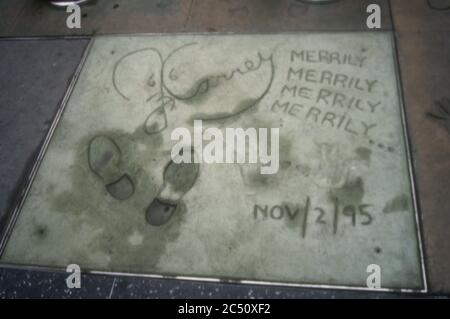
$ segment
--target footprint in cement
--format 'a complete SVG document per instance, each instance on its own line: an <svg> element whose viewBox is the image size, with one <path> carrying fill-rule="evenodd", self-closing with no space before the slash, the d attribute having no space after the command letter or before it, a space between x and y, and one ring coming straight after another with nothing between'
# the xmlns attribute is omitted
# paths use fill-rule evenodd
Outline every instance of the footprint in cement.
<svg viewBox="0 0 450 319"><path fill-rule="evenodd" d="M108 193L117 200L125 200L131 197L134 192L134 184L131 178L121 170L121 150L114 140L106 136L100 136L95 137L90 141L88 151L88 161L91 171L97 175L103 182Z"/></svg>
<svg viewBox="0 0 450 319"><path fill-rule="evenodd" d="M199 170L199 163L176 163L171 160L165 167L163 177L164 183L159 194L149 205L146 212L146 219L149 224L155 226L159 226L168 222L176 210L182 197L192 188L198 178ZM193 157L193 152L191 152Z"/></svg>

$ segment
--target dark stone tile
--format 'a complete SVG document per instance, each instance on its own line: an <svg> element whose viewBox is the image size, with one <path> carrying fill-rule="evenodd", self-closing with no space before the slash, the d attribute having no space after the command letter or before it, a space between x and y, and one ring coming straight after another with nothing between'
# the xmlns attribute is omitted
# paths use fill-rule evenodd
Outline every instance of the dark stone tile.
<svg viewBox="0 0 450 319"><path fill-rule="evenodd" d="M339 1L327 4L315 5L296 0L281 0L277 1L267 0L249 0L245 1L235 0L214 0L210 1L194 1L192 12L187 25L187 30L198 31L256 32L273 32L307 30L322 30L343 31L368 30L366 23L367 17L366 9L369 4L376 3L381 6L382 20L382 29L391 29L391 22L388 1L374 1L370 0L354 1Z"/></svg>
<svg viewBox="0 0 450 319"><path fill-rule="evenodd" d="M38 299L89 298L109 298L114 284L114 277L108 276L92 276L82 275L81 280L81 287L78 289L75 288L71 289L67 288L66 279L68 275L62 272L32 271L17 269L0 268L0 299L23 299L27 298Z"/></svg>
<svg viewBox="0 0 450 319"><path fill-rule="evenodd" d="M391 0L392 14L395 27L398 30L406 32L427 31L450 31L450 0L411 0L407 1L397 0Z"/></svg>
<svg viewBox="0 0 450 319"><path fill-rule="evenodd" d="M411 137L413 158L417 178L423 229L423 239L425 246L426 267L428 271L429 285L430 292L450 292L450 242L449 238L450 220L450 102L450 90L450 44L448 31L429 31L425 32L398 32L398 44L409 131Z"/></svg>
<svg viewBox="0 0 450 319"><path fill-rule="evenodd" d="M82 29L67 29L66 24L67 14L64 9L50 7L44 0L22 1L15 4L0 4L1 18L0 36L66 35L110 34L188 32L273 32L307 30L338 30L342 31L367 30L366 21L367 17L366 8L370 3L379 3L382 8L382 29L391 29L389 5L387 0L338 1L334 3L318 5L308 4L298 0L210 0L206 1L190 0L133 0L93 1L82 8Z"/></svg>
<svg viewBox="0 0 450 319"><path fill-rule="evenodd" d="M8 5L3 9L4 28L0 29L0 35L7 36L36 36L59 35L80 35L103 34L156 32L154 33L177 32L182 30L187 16L189 5L188 1L174 0L126 0L104 1L93 0L89 4L82 6L81 29L69 29L66 25L66 21L69 15L65 9L51 6L45 0L31 0L22 6L18 4L16 6Z"/></svg>
<svg viewBox="0 0 450 319"><path fill-rule="evenodd" d="M186 281L163 279L156 279L129 277L119 277L116 282L116 286L111 298L132 298L195 299L287 299L314 298L395 298L400 296L399 294L389 293L378 293L341 290L314 289L302 288L282 287L259 285L246 285L226 283L209 283L190 281Z"/></svg>
<svg viewBox="0 0 450 319"><path fill-rule="evenodd" d="M2 73L0 80L0 141L0 232L5 224L7 215L13 208L26 180L55 114L71 80L75 70L79 63L88 40L66 40L0 41L0 51L2 55L0 62L0 69Z"/></svg>
<svg viewBox="0 0 450 319"><path fill-rule="evenodd" d="M117 299L121 298L152 299L230 299L288 299L311 298L386 298L413 297L419 295L404 295L393 293L383 293L337 290L277 287L245 285L221 283L208 283L163 279L140 278L134 277L85 274L81 276L81 289L68 289L66 283L67 274L63 272L51 272L39 270L29 270L9 268L0 268L0 299L25 298L56 298L60 299L87 298Z"/></svg>

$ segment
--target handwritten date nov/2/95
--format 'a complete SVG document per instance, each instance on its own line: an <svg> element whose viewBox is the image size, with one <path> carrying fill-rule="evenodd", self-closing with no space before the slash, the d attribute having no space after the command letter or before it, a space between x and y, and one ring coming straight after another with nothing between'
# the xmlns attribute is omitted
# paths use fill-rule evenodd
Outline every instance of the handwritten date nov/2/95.
<svg viewBox="0 0 450 319"><path fill-rule="evenodd" d="M374 220L372 212L372 205L366 204L341 204L338 198L332 198L332 204L326 208L319 206L313 205L309 196L308 196L305 203L301 205L290 204L270 205L255 204L253 208L253 215L254 219L284 221L293 225L298 225L301 229L301 237L306 238L308 228L314 225L319 226L326 226L331 225L333 234L337 233L341 225L350 225L354 227L363 226L368 226L372 224Z"/></svg>

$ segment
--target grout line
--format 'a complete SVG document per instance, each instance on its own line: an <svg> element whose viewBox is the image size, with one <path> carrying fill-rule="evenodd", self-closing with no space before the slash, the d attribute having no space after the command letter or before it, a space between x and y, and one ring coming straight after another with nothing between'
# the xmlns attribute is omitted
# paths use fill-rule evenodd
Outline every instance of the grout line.
<svg viewBox="0 0 450 319"><path fill-rule="evenodd" d="M112 296L115 286L117 279L115 276L110 290L110 292L108 298L109 299L113 298L112 297Z"/></svg>

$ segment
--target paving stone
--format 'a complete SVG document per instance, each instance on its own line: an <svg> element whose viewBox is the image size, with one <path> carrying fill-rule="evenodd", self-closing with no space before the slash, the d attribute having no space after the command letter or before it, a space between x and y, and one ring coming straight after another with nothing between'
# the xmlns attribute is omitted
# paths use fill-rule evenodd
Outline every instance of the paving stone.
<svg viewBox="0 0 450 319"><path fill-rule="evenodd" d="M57 40L7 41L0 41L0 52L2 52L0 85L2 89L0 93L0 173L2 177L0 181L0 234L5 224L8 215L14 207L19 196L42 143L56 112L82 56L87 40Z"/></svg>
<svg viewBox="0 0 450 319"><path fill-rule="evenodd" d="M374 3L373 0L351 1L338 1L328 4L314 5L295 0L247 0L243 1L233 0L184 1L178 0L135 0L93 1L82 7L81 29L70 29L65 25L68 15L64 9L51 7L44 1L23 1L11 3L5 2L0 3L0 36L7 36L86 35L97 34L167 33L194 32L236 32L247 33L276 32L306 30L339 30L344 31L367 30L366 21L368 15L366 11L368 5ZM374 2L381 6L382 29L387 30L391 29L391 22L388 0L379 0Z"/></svg>
<svg viewBox="0 0 450 319"><path fill-rule="evenodd" d="M395 28L400 31L405 32L436 31L438 32L443 31L450 31L450 0L425 0L395 1L391 1L392 12Z"/></svg>
<svg viewBox="0 0 450 319"><path fill-rule="evenodd" d="M413 155L416 171L423 224L423 233L430 286L431 291L438 292L450 292L450 248L448 238L448 230L450 226L450 200L448 196L450 192L450 129L449 125L450 93L448 85L450 81L450 43L447 31L434 32L401 32L398 37L399 52L408 121L413 150Z"/></svg>
<svg viewBox="0 0 450 319"><path fill-rule="evenodd" d="M72 261L91 269L223 278L304 284L366 287L368 265L381 265L383 288L424 289L413 196L408 165L391 33L349 33L301 33L288 35L232 36L101 37L97 38L18 219L2 260L11 263L64 267ZM181 126L192 132L195 119L205 121L205 127L216 127L226 135L226 127L279 128L279 141L272 139L271 146L279 144L279 164L274 156L270 165L244 163L230 165L201 163L177 167L170 159L172 130ZM273 175L261 175L268 166L274 168ZM207 156L197 144L193 152Z"/></svg>

